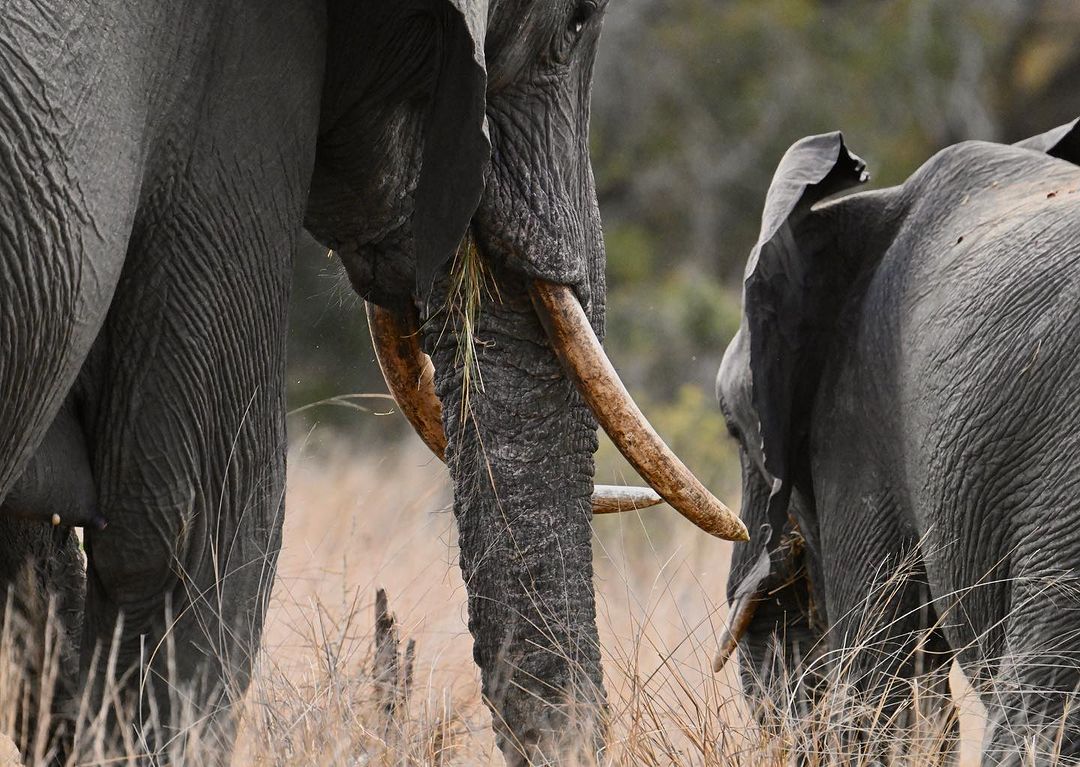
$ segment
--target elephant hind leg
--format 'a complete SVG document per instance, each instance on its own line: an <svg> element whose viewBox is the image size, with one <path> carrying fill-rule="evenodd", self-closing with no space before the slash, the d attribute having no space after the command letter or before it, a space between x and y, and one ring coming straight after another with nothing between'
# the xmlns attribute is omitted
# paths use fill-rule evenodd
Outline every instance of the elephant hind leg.
<svg viewBox="0 0 1080 767"><path fill-rule="evenodd" d="M1050 598L1025 585L1014 590L1014 599L1021 605L1010 615L1004 647L993 674L980 690L990 721L984 746L983 764L1080 764L1080 649L1077 642L1078 608L1064 600Z"/></svg>
<svg viewBox="0 0 1080 767"><path fill-rule="evenodd" d="M899 530L882 527L883 534L878 540L834 533L822 526L827 547L825 581L829 585L828 616L837 616L830 630L830 647L826 667L830 679L837 679L842 698L840 703L826 702L826 707L843 704L847 695L858 713L851 735L852 745L885 762L917 761L922 755L933 764L949 763L957 756L958 736L957 712L950 691L948 677L955 651L947 639L916 542L904 538ZM848 512L853 514L870 513L860 509Z"/></svg>
<svg viewBox="0 0 1080 767"><path fill-rule="evenodd" d="M7 680L0 688L0 725L15 742L23 756L35 763L52 750L54 761L70 751L78 697L78 659L85 588L85 570L78 539L71 528L31 523L0 516L0 676ZM39 720L43 712L48 721Z"/></svg>
<svg viewBox="0 0 1080 767"><path fill-rule="evenodd" d="M1054 675L1053 668L1047 668L1044 673L1035 673L1031 670L1005 673L1012 681L996 680L984 701L989 701L990 721L985 742L982 764L987 765L1080 764L1080 701L1075 690L1053 689L1061 681L1048 678ZM1040 665L1059 661L1044 660ZM1063 677L1064 667L1056 674Z"/></svg>

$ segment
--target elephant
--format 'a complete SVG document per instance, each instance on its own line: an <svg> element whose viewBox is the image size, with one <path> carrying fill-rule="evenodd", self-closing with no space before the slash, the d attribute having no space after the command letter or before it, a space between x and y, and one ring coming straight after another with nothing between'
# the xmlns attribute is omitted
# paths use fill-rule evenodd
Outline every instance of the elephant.
<svg viewBox="0 0 1080 767"><path fill-rule="evenodd" d="M286 308L293 254L302 228L338 254L356 291L367 300L391 389L450 467L474 651L501 747L510 764L549 761L602 748L605 711L591 571L590 511L622 510L664 500L715 536L745 539L743 524L688 472L637 411L599 345L604 329L604 251L588 148L590 77L607 0L285 0L269 4L196 0L135 8L119 0L92 0L48 6L34 0L10 0L0 19L0 411L0 515L72 545L70 527L83 524L86 555L84 608L78 618L77 687L88 692L91 709L120 701L110 720L114 734L127 718L158 761L183 751L189 721L225 762L235 740L235 709L250 681L281 540L286 440L284 398ZM613 435L654 489L592 490L597 421ZM4 556L40 564L42 547L14 541ZM56 592L78 593L68 569ZM434 380L412 375L431 367Z"/></svg>
<svg viewBox="0 0 1080 767"><path fill-rule="evenodd" d="M955 657L986 706L990 722L984 746L983 764L1048 763L1055 752L1066 761L1080 755L1080 723L1073 697L1080 685L1075 562L1080 546L1073 489L1080 474L1080 424L1078 420L1080 345L1080 127L1077 121L1013 145L968 140L941 150L898 187L852 192L867 179L865 164L835 131L794 143L780 162L765 200L761 233L746 265L741 326L726 350L716 379L720 409L741 451L743 491L741 514L752 541L735 546L727 591L732 613L716 664L718 670L737 646L743 689L760 710L812 708L831 686L846 681L883 721L905 722L903 707L915 686L932 691L930 708L947 729L952 718L946 676Z"/></svg>

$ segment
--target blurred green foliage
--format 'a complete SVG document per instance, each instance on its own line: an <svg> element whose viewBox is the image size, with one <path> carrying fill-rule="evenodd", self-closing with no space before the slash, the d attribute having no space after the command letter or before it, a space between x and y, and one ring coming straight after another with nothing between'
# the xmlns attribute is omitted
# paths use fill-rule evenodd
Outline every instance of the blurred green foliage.
<svg viewBox="0 0 1080 767"><path fill-rule="evenodd" d="M593 161L608 253L609 294L606 346L621 375L659 431L722 497L734 499L737 470L713 400L713 379L726 343L738 326L741 272L757 233L764 196L779 158L791 143L804 135L838 129L867 161L877 186L898 183L941 147L970 137L1011 142L1073 119L1080 111L1080 4L1068 0L621 0L609 4L595 77L592 112ZM298 254L290 348L290 404L294 407L352 392L385 392L368 341L362 309L335 262L311 242ZM292 424L294 434L312 420L335 423L368 440L396 438L406 426L401 420L326 405L306 412ZM608 481L620 470L608 446L600 452L598 480Z"/></svg>
<svg viewBox="0 0 1080 767"><path fill-rule="evenodd" d="M353 291L338 259L305 234L297 253L292 290L290 332L288 343L288 405L292 414L288 422L294 439L302 435L313 449L318 447L325 431L331 440L345 434L365 443L394 442L407 432L409 425L400 416L382 417L394 408L386 401L361 399L343 402L339 398L343 395L387 393L371 344L362 300Z"/></svg>

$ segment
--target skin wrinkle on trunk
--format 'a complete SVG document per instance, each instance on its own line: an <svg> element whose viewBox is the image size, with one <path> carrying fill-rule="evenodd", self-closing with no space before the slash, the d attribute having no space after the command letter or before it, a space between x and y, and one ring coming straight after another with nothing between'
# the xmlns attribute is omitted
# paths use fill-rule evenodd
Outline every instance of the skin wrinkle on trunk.
<svg viewBox="0 0 1080 767"><path fill-rule="evenodd" d="M425 343L433 351L438 395L442 401L448 464L454 482L461 564L469 595L469 627L474 639L474 657L482 671L484 695L493 715L500 746L510 765L563 757L570 748L591 759L601 744L596 708L605 704L595 619L589 503L597 425L551 351L520 279L499 274L501 303L485 303L477 320L478 362L483 371L484 389L471 392L467 425L461 421L461 371L456 368L458 327L444 333L442 318L424 325ZM436 284L436 305L444 304L445 278Z"/></svg>

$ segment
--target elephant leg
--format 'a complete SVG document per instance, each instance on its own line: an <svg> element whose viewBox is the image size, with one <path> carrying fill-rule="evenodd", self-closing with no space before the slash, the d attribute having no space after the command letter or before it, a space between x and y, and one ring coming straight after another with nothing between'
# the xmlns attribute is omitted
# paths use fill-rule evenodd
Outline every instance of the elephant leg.
<svg viewBox="0 0 1080 767"><path fill-rule="evenodd" d="M922 753L938 763L956 758L959 737L957 715L949 689L948 676L954 654L940 626L921 558L912 543L880 521L885 518L875 510L858 509L863 519L879 519L878 527L858 533L830 531L826 522L822 526L828 613L832 621L827 675L834 689L850 699L858 713L850 735L854 747L886 760L903 759L905 753Z"/></svg>
<svg viewBox="0 0 1080 767"><path fill-rule="evenodd" d="M1075 577L1033 568L1019 570L1023 575L1014 577L1011 605L1001 656L992 660L996 665L991 675L985 675L980 693L989 715L983 761L986 765L1069 764L1080 763L1080 650L1077 639L1080 628L1080 611L1075 602ZM1042 549L1037 556L1045 562L1056 558L1053 551Z"/></svg>
<svg viewBox="0 0 1080 767"><path fill-rule="evenodd" d="M71 528L31 523L0 516L0 634L6 639L0 651L0 663L11 673L0 695L0 705L16 730L10 733L23 755L37 759L51 752L59 763L70 750L78 701L78 655L85 587L83 559L77 538ZM42 713L49 718L47 722L38 722Z"/></svg>
<svg viewBox="0 0 1080 767"><path fill-rule="evenodd" d="M323 64L318 15L297 4L271 11L262 4L230 4L199 29L211 35L208 49L164 132L160 151L147 161L155 173L144 184L123 273L106 322L80 379L100 509L109 526L87 532L88 577L81 668L96 704L121 702L113 715L129 732L138 731L157 762L228 762L234 740L236 705L249 684L280 544L285 484L285 350L291 266L314 162ZM111 649L115 674L104 662Z"/></svg>
<svg viewBox="0 0 1080 767"><path fill-rule="evenodd" d="M177 198L170 207L176 218L158 219L137 228L124 280L87 373L86 389L92 392L94 474L97 478L99 507L110 523L104 530L87 529L86 548L89 561L82 671L92 677L97 702L108 699L110 685L117 684L130 711L115 712L121 719L135 716L149 743L158 746L191 727L192 740L219 744L224 755L232 739L231 705L247 687L280 544L285 482L284 390L286 309L294 233L277 221L263 221L265 231L211 232L208 228L186 231L190 221L211 221L228 201L203 195ZM103 658L115 651L121 679L107 678ZM172 748L184 748L184 738L177 738Z"/></svg>
<svg viewBox="0 0 1080 767"><path fill-rule="evenodd" d="M246 691L280 544L285 476L284 375L286 309L293 237L280 226L267 227L273 250L257 250L252 232L237 231L235 238L216 235L194 242L175 231L184 218L137 229L125 281L88 369L93 426L91 431L100 509L110 522L104 530L87 529L88 583L82 670L93 686L95 705L109 700L114 684L126 709L112 713L122 721L134 719L150 748L184 749L188 740L219 745L222 760L232 744L232 706ZM202 222L219 209L192 197L174 201L176 215ZM116 678L109 678L103 659L114 651ZM179 750L159 755L172 762Z"/></svg>
<svg viewBox="0 0 1080 767"><path fill-rule="evenodd" d="M234 707L248 686L276 564L284 506L286 438L284 388L287 304L293 250L299 235L307 154L297 146L282 147L279 138L257 147L240 145L250 163L239 166L252 175L229 177L216 167L189 166L190 187L171 189L169 203L147 213L137 224L122 285L81 383L89 401L95 477L99 486L99 507L109 526L87 532L88 586L82 665L97 704L119 699L125 709L113 713L121 721L133 720L158 760L173 762L196 742L213 749L202 758L227 762L234 737ZM281 178L282 156L296 159L295 175ZM104 658L114 651L116 674L110 677Z"/></svg>
<svg viewBox="0 0 1080 767"><path fill-rule="evenodd" d="M914 761L929 761L937 765L955 764L959 758L960 736L959 711L952 697L950 674L955 653L950 645L942 628L939 614L924 583L920 582L913 607L916 639L911 666L911 675L907 683L909 697L898 720L899 727L911 734L898 743L901 753Z"/></svg>
<svg viewBox="0 0 1080 767"><path fill-rule="evenodd" d="M38 514L47 512L49 486L32 483L18 487L68 396L100 329L120 277L138 197L143 119L129 93L131 80L117 51L131 48L118 43L113 26L103 25L91 46L78 45L80 36L65 23L85 24L85 15L73 5L44 8L26 0L11 0L4 4L0 58L0 209L0 590L7 625L23 627L5 635L0 653L19 656L18 667L28 675L30 696L18 702L31 705L16 716L30 728L39 695L52 694L55 725L47 735L65 740L70 736L70 703L76 679L84 573L79 545L70 529L11 520L14 507L25 502ZM60 642L49 649L58 656L56 686L49 690L43 639L51 600L55 608L55 628ZM30 759L35 752L27 742L32 728L17 736ZM71 497L87 500L85 485Z"/></svg>

